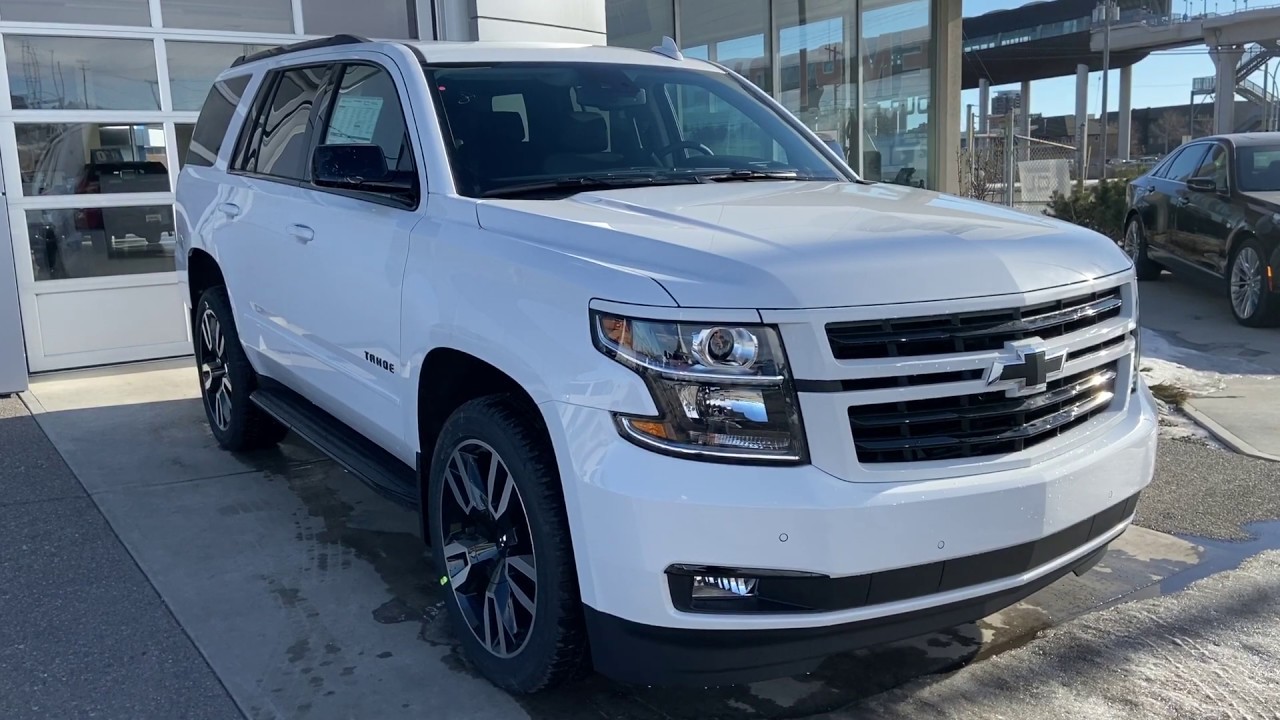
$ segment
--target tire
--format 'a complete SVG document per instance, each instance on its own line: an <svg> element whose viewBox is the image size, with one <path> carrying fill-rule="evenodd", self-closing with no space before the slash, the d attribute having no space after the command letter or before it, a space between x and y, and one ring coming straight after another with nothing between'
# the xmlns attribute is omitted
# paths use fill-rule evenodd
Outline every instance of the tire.
<svg viewBox="0 0 1280 720"><path fill-rule="evenodd" d="M1126 226L1122 247L1131 258L1134 264L1136 276L1139 281L1153 281L1159 279L1163 271L1163 267L1149 258L1147 254L1147 242L1145 228L1140 218L1134 217Z"/></svg>
<svg viewBox="0 0 1280 720"><path fill-rule="evenodd" d="M468 659L492 684L514 693L535 693L576 676L585 665L587 645L570 535L555 458L530 412L508 395L495 395L472 400L459 407L445 422L433 453L428 484L428 508L434 559L448 588L447 603L454 628ZM511 624L498 624L495 618L510 615ZM492 467L493 488L487 482Z"/></svg>
<svg viewBox="0 0 1280 720"><path fill-rule="evenodd" d="M193 325L196 363L200 373L201 395L211 431L221 448L232 451L247 451L270 447L280 443L289 429L249 401L250 395L257 386L257 375L242 349L226 289L220 285L205 290L197 304Z"/></svg>
<svg viewBox="0 0 1280 720"><path fill-rule="evenodd" d="M1228 298L1234 316L1240 324L1251 327L1272 327L1280 324L1280 297L1269 291L1266 275L1266 251L1256 238L1249 237L1242 240L1233 250L1226 274Z"/></svg>

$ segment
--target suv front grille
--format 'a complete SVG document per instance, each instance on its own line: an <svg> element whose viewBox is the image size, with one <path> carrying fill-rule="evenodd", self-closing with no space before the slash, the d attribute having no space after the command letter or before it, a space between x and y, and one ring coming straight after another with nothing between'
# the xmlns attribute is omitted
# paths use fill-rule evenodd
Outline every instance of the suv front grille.
<svg viewBox="0 0 1280 720"><path fill-rule="evenodd" d="M826 331L833 354L839 360L903 357L999 350L1008 342L1033 337L1052 339L1096 325L1119 316L1123 305L1120 286L1085 295L1019 308L958 313L945 315L827 324Z"/></svg>
<svg viewBox="0 0 1280 720"><path fill-rule="evenodd" d="M848 413L858 459L862 463L879 463L953 459L1018 452L1058 436L1106 410L1115 393L1119 364L1114 362L1051 381L1042 392L1010 399L1003 391L850 407Z"/></svg>

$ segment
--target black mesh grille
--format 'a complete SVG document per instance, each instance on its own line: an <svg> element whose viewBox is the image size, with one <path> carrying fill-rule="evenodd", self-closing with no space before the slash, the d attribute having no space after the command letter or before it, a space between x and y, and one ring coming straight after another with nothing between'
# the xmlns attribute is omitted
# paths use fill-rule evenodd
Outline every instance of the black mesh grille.
<svg viewBox="0 0 1280 720"><path fill-rule="evenodd" d="M921 317L827 324L826 329L832 352L837 360L902 357L997 350L1003 348L1005 343L1032 337L1051 339L1093 326L1119 316L1122 310L1121 289L1117 287L1106 290L1058 301L1019 308Z"/></svg>
<svg viewBox="0 0 1280 720"><path fill-rule="evenodd" d="M1115 392L1118 362L1112 363L1049 382L1043 391L1032 395L1010 398L1004 391L849 407L848 415L859 461L865 463L903 462L965 458L1018 452L1060 435L1106 410Z"/></svg>

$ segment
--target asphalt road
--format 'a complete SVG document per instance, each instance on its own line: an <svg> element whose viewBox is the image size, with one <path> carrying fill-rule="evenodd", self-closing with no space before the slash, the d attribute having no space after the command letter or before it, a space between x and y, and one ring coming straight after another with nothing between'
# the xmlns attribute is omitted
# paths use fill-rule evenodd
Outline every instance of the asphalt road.
<svg viewBox="0 0 1280 720"><path fill-rule="evenodd" d="M1012 627L1049 627L1062 621L1046 603L918 643L839 657L813 677L785 679L738 689L679 693L620 688L595 677L549 696L513 700L471 676L432 614L438 600L416 585L423 571L405 545L411 518L346 482L339 470L292 445L265 459L235 458L209 449L198 402L178 401L50 411L41 417L79 478L13 399L0 401L0 714L6 720L95 717L128 719L274 717L607 718L631 720L736 717L807 717L819 709L848 707L846 717L863 717L862 707L892 717L932 714L911 703L947 697L958 716L1029 717L1021 703L1054 701L1071 689L1108 712L1112 700L1177 684L1166 676L1180 663L1192 679L1211 661L1246 672L1249 658L1269 658L1270 645L1243 640L1271 630L1227 598L1244 592L1254 607L1271 608L1250 586L1280 583L1271 563L1209 580L1222 590L1177 592L1195 579L1229 570L1274 543L1276 467L1186 443L1163 443L1156 480L1139 505L1139 524L1176 533L1251 541L1199 540L1204 559L1182 563L1143 591L1155 610L1128 603L1065 625L1062 641L1055 635L943 677L931 675L974 657ZM1056 587L1060 596L1105 591L1109 572L1132 572L1114 564ZM129 377L111 387L139 404L155 391L156 378ZM1097 673L1097 663L1138 663L1161 682L1141 674ZM990 705L1003 676L1018 677L1019 695L1006 687L1007 706ZM1222 646L1199 654L1177 654L1178 638ZM71 383L45 400L73 400L83 391ZM1165 717L1151 705L1133 705L1131 717ZM1263 698L1242 686L1238 701L1250 707ZM1185 626L1157 624L1141 615L1185 619ZM271 698L261 706L240 701L245 697ZM1179 703L1199 697L1193 684ZM1043 672L1043 695L1032 695ZM309 708L322 698L333 706Z"/></svg>

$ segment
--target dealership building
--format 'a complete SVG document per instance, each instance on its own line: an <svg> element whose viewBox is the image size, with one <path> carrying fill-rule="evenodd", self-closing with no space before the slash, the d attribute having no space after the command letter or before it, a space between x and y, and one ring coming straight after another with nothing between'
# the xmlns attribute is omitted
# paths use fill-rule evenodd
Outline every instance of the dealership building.
<svg viewBox="0 0 1280 720"><path fill-rule="evenodd" d="M184 160L201 104L215 76L239 56L270 46L341 33L386 39L576 42L649 49L671 35L686 55L728 65L771 94L824 139L840 143L853 167L872 179L943 189L956 182L961 66L961 0L0 0L0 47L6 72L0 75L0 176L7 222L0 223L0 393L22 390L33 373L186 355L191 345L174 272L173 187Z"/></svg>

